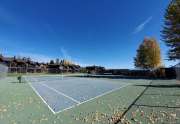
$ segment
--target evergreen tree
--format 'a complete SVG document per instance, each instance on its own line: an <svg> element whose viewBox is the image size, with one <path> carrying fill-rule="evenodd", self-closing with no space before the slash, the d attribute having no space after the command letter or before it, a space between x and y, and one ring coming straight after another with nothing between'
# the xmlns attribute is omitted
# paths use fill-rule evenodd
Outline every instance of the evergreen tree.
<svg viewBox="0 0 180 124"><path fill-rule="evenodd" d="M151 69L156 68L160 66L161 66L161 57L160 48L156 40L152 38L145 38L142 44L140 44L139 48L138 48L136 57L134 59L135 67L136 67L144 69Z"/></svg>
<svg viewBox="0 0 180 124"><path fill-rule="evenodd" d="M54 61L55 60L50 60L50 64L55 64Z"/></svg>
<svg viewBox="0 0 180 124"><path fill-rule="evenodd" d="M166 45L170 47L170 49L168 53L169 60L175 60L180 59L180 0L172 0L169 5L167 9L166 8L165 19L163 30L162 33L163 40L165 41Z"/></svg>

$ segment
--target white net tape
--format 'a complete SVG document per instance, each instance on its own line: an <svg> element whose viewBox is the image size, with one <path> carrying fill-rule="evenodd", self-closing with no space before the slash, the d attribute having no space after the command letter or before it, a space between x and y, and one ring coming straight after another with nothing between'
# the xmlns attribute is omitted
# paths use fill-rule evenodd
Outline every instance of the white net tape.
<svg viewBox="0 0 180 124"><path fill-rule="evenodd" d="M0 79L5 78L7 76L8 68L7 66L0 64Z"/></svg>

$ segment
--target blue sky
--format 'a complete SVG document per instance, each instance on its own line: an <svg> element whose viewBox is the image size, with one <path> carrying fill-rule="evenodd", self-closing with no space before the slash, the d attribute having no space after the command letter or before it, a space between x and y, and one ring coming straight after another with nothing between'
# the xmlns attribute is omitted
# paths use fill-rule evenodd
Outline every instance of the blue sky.
<svg viewBox="0 0 180 124"><path fill-rule="evenodd" d="M163 63L168 66L174 63L168 62L166 54L168 49L161 40L160 32L162 29L164 12L169 2L168 0L134 0L136 1L128 0L27 0L0 0L0 53L10 56L16 55L19 56L27 56L39 61L49 61L50 59L61 58L69 59L78 63L84 66L93 64L105 66L107 68L134 68L133 59L136 54L136 49L145 37L154 37L159 41L162 51Z"/></svg>

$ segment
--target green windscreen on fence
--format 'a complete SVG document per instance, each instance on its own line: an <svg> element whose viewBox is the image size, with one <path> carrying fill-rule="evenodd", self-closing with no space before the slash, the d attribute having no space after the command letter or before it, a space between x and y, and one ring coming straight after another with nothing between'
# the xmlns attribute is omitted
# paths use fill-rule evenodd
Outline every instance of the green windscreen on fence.
<svg viewBox="0 0 180 124"><path fill-rule="evenodd" d="M177 80L179 80L180 82L180 63L175 66L176 72L176 76Z"/></svg>

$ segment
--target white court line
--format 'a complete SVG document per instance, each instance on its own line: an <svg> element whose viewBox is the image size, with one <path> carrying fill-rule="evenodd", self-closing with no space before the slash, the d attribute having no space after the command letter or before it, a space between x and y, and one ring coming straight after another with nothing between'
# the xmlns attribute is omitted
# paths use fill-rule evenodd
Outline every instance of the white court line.
<svg viewBox="0 0 180 124"><path fill-rule="evenodd" d="M101 95L96 96L96 97L91 98L85 101L81 102L78 104L77 105L73 105L65 109L61 110L57 112L54 113L57 114L62 112L73 108L80 105L88 102L98 98L106 95L121 89L122 88L127 87L127 86L132 84L128 83L128 85L126 82L126 85L122 86L123 87L116 88L101 94Z"/></svg>
<svg viewBox="0 0 180 124"><path fill-rule="evenodd" d="M41 85L46 87L54 91L59 94L64 96L72 100L72 98L75 103L75 100L77 104L75 105L73 105L62 110L56 112L47 104L49 103L45 103L47 102L42 98L38 92L39 91L35 91L37 90L29 83L32 88L36 93L48 107L53 113L53 114L57 114L73 108L80 105L88 102L103 96L111 93L123 88L129 86L127 85L131 85L131 83L126 83L122 82L124 85L121 87L110 90L95 97L94 97L82 102L80 102L76 100L71 97L70 97L63 93L58 91L57 90L46 85L47 84L40 83L38 84L42 84ZM46 81L41 81L44 82Z"/></svg>
<svg viewBox="0 0 180 124"><path fill-rule="evenodd" d="M33 90L41 99L50 110L53 114L57 114L56 113L49 105L44 99L45 98L42 98L40 94L38 92L32 85L30 82L28 83Z"/></svg>
<svg viewBox="0 0 180 124"><path fill-rule="evenodd" d="M52 90L58 94L63 96L77 103L78 105L80 102L69 96L51 87L45 84L41 83L39 83L39 84L44 86L50 89L51 90Z"/></svg>

